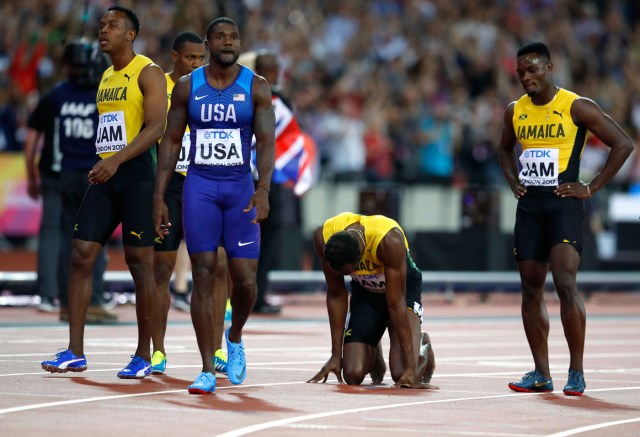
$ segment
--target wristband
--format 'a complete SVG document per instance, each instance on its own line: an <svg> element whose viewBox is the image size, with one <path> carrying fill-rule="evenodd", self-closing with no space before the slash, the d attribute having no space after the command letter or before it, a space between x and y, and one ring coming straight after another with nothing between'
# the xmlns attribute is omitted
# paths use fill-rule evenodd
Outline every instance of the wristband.
<svg viewBox="0 0 640 437"><path fill-rule="evenodd" d="M270 191L269 187L266 187L268 186L261 184L259 184L258 183L257 188L262 188L268 192L266 193L270 193Z"/></svg>

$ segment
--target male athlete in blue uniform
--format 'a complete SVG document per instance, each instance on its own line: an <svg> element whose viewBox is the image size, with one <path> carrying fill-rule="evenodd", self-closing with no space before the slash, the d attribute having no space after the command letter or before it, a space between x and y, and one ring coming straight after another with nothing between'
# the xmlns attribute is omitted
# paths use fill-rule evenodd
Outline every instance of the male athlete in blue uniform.
<svg viewBox="0 0 640 437"><path fill-rule="evenodd" d="M214 301L213 295L218 246L221 241L226 250L234 288L232 295L232 324L225 334L228 354L228 377L233 384L241 384L246 376L246 364L242 339L242 329L250 314L256 299L256 275L260 246L260 222L268 217L269 207L268 197L274 164L275 134L275 118L272 106L270 87L266 80L236 62L242 49L238 26L232 19L222 17L211 21L206 32L206 45L210 53L210 63L181 78L174 88L165 133L159 149L158 171L154 196L154 222L156 234L163 238L171 231L164 195L179 156L183 133L188 123L190 130L189 168L183 191L184 236L192 264L193 283L191 315L203 364L202 372L188 389L193 395L215 392L216 382L213 359L215 338L219 335L214 326L214 305L227 305L224 301ZM255 190L250 170L251 144L253 134L256 138L257 164L260 177Z"/></svg>

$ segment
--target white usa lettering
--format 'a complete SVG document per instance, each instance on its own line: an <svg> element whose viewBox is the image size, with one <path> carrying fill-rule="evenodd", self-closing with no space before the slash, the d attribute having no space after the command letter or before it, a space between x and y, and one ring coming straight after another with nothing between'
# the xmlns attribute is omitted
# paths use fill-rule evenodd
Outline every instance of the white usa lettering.
<svg viewBox="0 0 640 437"><path fill-rule="evenodd" d="M201 112L200 116L202 122L216 121L217 122L237 122L237 118L234 104L228 105L220 103L215 104L205 104L201 105Z"/></svg>

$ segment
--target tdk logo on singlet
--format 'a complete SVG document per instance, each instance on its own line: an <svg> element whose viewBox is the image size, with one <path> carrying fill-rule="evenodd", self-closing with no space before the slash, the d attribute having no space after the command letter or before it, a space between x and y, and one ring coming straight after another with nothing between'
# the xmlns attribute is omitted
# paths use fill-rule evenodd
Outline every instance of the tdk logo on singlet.
<svg viewBox="0 0 640 437"><path fill-rule="evenodd" d="M86 117L90 115L96 111L96 104L90 104L71 102L65 102L61 109L61 116L73 116Z"/></svg>
<svg viewBox="0 0 640 437"><path fill-rule="evenodd" d="M204 138L207 139L220 140L224 140L226 139L231 140L235 139L233 133L233 131L209 131L205 133Z"/></svg>
<svg viewBox="0 0 640 437"><path fill-rule="evenodd" d="M110 113L111 114L107 114L100 116L100 122L103 123L114 123L119 121L118 118L118 114Z"/></svg>
<svg viewBox="0 0 640 437"><path fill-rule="evenodd" d="M524 157L527 158L550 158L550 151L548 150L528 150L524 152Z"/></svg>
<svg viewBox="0 0 640 437"><path fill-rule="evenodd" d="M205 104L201 105L201 121L204 122L214 121L219 122L237 122L235 107L233 104L227 105L219 103L217 104Z"/></svg>

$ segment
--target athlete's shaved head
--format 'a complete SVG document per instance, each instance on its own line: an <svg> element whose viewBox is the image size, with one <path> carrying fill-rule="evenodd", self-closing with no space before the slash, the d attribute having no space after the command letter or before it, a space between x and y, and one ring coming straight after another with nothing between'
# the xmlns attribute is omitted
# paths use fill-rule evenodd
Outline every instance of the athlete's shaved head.
<svg viewBox="0 0 640 437"><path fill-rule="evenodd" d="M331 236L325 244L324 251L324 258L332 269L339 272L346 264L357 264L360 260L360 251L358 242L352 233L345 231L340 231Z"/></svg>

